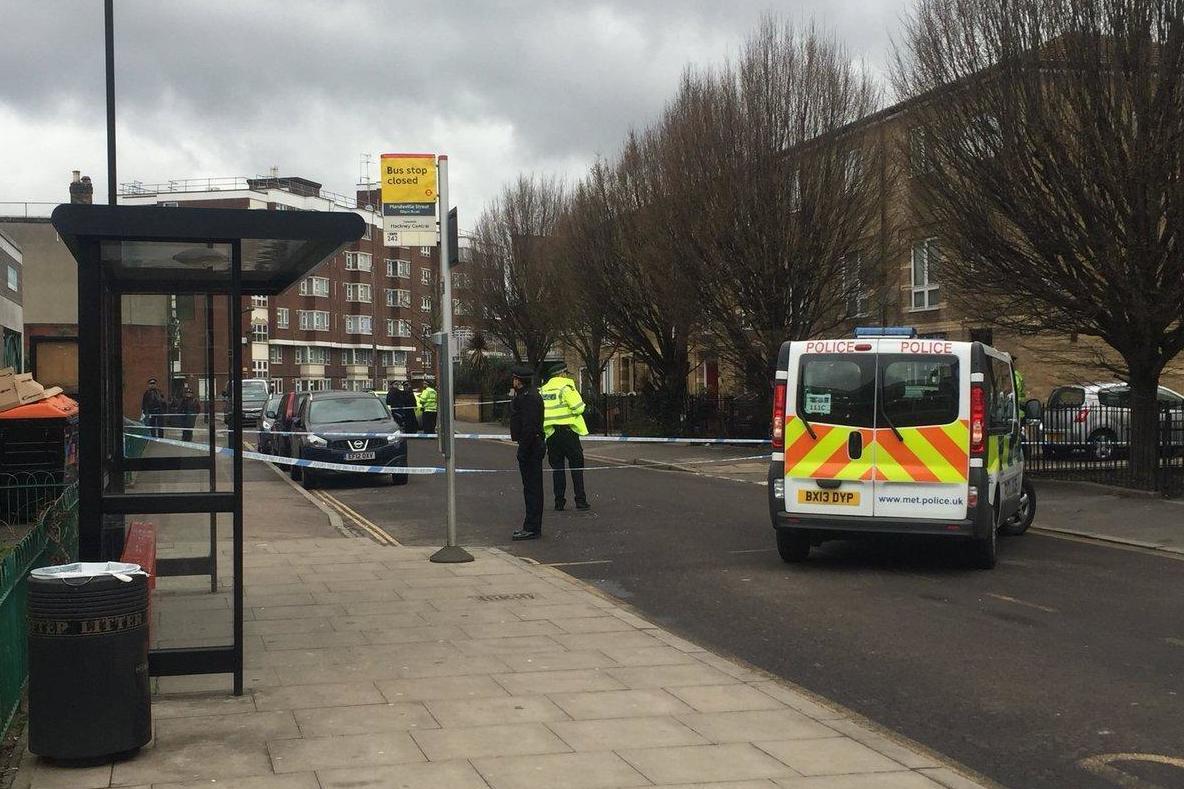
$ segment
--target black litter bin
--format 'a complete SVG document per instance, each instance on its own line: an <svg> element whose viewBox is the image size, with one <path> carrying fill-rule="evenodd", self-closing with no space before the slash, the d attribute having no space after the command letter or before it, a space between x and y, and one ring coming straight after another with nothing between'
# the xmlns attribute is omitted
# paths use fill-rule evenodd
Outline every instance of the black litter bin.
<svg viewBox="0 0 1184 789"><path fill-rule="evenodd" d="M148 665L149 599L148 578L137 565L111 562L64 565L34 570L28 581L29 705L29 751L43 757L72 760L97 758L135 750L148 743L151 737L151 715Z"/></svg>

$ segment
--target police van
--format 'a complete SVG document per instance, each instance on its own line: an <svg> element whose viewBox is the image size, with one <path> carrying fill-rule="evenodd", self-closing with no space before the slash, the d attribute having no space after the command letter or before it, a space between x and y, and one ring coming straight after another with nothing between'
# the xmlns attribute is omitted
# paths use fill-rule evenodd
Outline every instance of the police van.
<svg viewBox="0 0 1184 789"><path fill-rule="evenodd" d="M974 565L988 570L996 564L998 532L1023 533L1034 517L1035 495L1023 482L1020 409L1010 355L982 343L917 338L912 328L857 329L853 338L785 342L780 349L774 381L773 452L768 486L771 517L781 558L787 562L805 561L812 546L827 540L871 535L936 535L965 541Z"/></svg>

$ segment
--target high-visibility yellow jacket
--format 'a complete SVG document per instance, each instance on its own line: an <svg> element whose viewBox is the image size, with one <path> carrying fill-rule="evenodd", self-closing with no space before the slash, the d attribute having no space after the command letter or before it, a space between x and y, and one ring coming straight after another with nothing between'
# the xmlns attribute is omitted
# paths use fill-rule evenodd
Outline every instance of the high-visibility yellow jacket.
<svg viewBox="0 0 1184 789"><path fill-rule="evenodd" d="M588 435L588 431L583 416L586 407L573 380L562 376L555 376L550 379L538 390L544 404L544 435L549 439L559 425L569 425L580 436Z"/></svg>
<svg viewBox="0 0 1184 789"><path fill-rule="evenodd" d="M437 396L436 390L430 386L425 386L425 388L418 393L418 400L419 406L423 413L435 413L438 411Z"/></svg>

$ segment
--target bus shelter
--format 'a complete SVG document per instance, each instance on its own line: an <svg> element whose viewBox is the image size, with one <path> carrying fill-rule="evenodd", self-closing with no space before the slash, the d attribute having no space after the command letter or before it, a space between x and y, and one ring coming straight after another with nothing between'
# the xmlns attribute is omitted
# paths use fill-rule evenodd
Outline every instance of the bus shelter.
<svg viewBox="0 0 1184 789"><path fill-rule="evenodd" d="M365 231L362 218L352 213L62 204L54 210L51 222L78 262L79 417L79 555L83 561L116 560L146 539L155 564L149 673L154 676L232 674L235 695L243 689L243 541L244 537L242 380L248 378L244 350L266 333L267 297L279 294Z"/></svg>

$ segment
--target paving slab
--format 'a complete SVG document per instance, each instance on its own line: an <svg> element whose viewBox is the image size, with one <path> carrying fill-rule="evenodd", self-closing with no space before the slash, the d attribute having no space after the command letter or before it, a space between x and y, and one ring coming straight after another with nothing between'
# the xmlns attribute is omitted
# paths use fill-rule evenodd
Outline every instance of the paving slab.
<svg viewBox="0 0 1184 789"><path fill-rule="evenodd" d="M545 696L516 696L516 697L429 701L426 706L431 715L444 727L461 727L560 720L568 719L565 712Z"/></svg>
<svg viewBox="0 0 1184 789"><path fill-rule="evenodd" d="M611 669L592 669L524 672L497 675L493 678L512 695L521 695L583 692L626 689L626 685L611 675Z"/></svg>
<svg viewBox="0 0 1184 789"><path fill-rule="evenodd" d="M899 771L903 769L903 765L858 742L846 738L837 737L817 740L783 740L754 743L762 750L788 765L801 775L810 776Z"/></svg>
<svg viewBox="0 0 1184 789"><path fill-rule="evenodd" d="M412 733L414 740L430 761L445 761L453 759L474 759L500 756L545 754L550 753L570 752L572 748L542 723L529 723L447 728L432 730L423 730Z"/></svg>
<svg viewBox="0 0 1184 789"><path fill-rule="evenodd" d="M367 767L317 771L321 789L490 789L488 785L468 761L464 761L443 762L376 767Z"/></svg>
<svg viewBox="0 0 1184 789"><path fill-rule="evenodd" d="M557 734L576 751L600 751L643 748L652 748L709 744L707 740L671 717L637 717L595 720L557 721L548 724L549 728Z"/></svg>
<svg viewBox="0 0 1184 789"><path fill-rule="evenodd" d="M422 728L437 728L438 724L422 704L408 703L404 704L386 704L297 710L294 714L303 737L311 737L396 731L405 731Z"/></svg>
<svg viewBox="0 0 1184 789"><path fill-rule="evenodd" d="M475 760L474 766L493 789L607 789L611 787L649 786L649 781L616 753L604 752L501 757Z"/></svg>
<svg viewBox="0 0 1184 789"><path fill-rule="evenodd" d="M643 689L639 690L627 690L553 694L550 698L573 719L587 719L627 718L691 712L691 708L672 695L661 689Z"/></svg>
<svg viewBox="0 0 1184 789"><path fill-rule="evenodd" d="M776 784L784 789L941 789L941 785L934 782L918 772L907 771L891 773L869 773L839 776L826 776L776 779Z"/></svg>
<svg viewBox="0 0 1184 789"><path fill-rule="evenodd" d="M215 782L210 780L179 783L156 783L150 789L316 789L320 789L315 774L311 773L257 776L238 778L220 779Z"/></svg>
<svg viewBox="0 0 1184 789"><path fill-rule="evenodd" d="M237 742L250 741L261 741L300 737L292 712L266 711L216 715L192 716L161 719L155 721L155 744L160 746L199 741L214 741L225 739Z"/></svg>
<svg viewBox="0 0 1184 789"><path fill-rule="evenodd" d="M344 707L383 703L388 700L379 691L373 682L354 682L350 683L315 684L264 689L254 692L256 708L260 710L289 710L309 708Z"/></svg>
<svg viewBox="0 0 1184 789"><path fill-rule="evenodd" d="M796 775L792 769L749 743L734 743L718 745L699 745L680 747L621 750L620 755L653 783L685 783L695 781L719 781L733 779L756 779Z"/></svg>
<svg viewBox="0 0 1184 789"><path fill-rule="evenodd" d="M767 710L784 708L784 704L771 696L747 685L738 683L719 685L699 685L667 688L670 693L701 713Z"/></svg>
<svg viewBox="0 0 1184 789"><path fill-rule="evenodd" d="M784 739L816 739L838 736L835 731L796 711L786 710L752 711L689 714L677 716L680 721L713 742L720 743L753 742L767 739L773 733Z"/></svg>
<svg viewBox="0 0 1184 789"><path fill-rule="evenodd" d="M325 769L399 764L426 761L424 754L407 732L393 731L383 733L304 738L292 740L281 740L267 743L275 773L300 773Z"/></svg>
<svg viewBox="0 0 1184 789"><path fill-rule="evenodd" d="M510 695L504 683L497 681L497 675L493 677L478 675L474 676L442 677L436 678L380 680L375 683L388 702L436 701L460 699L473 699L491 697L505 697Z"/></svg>

